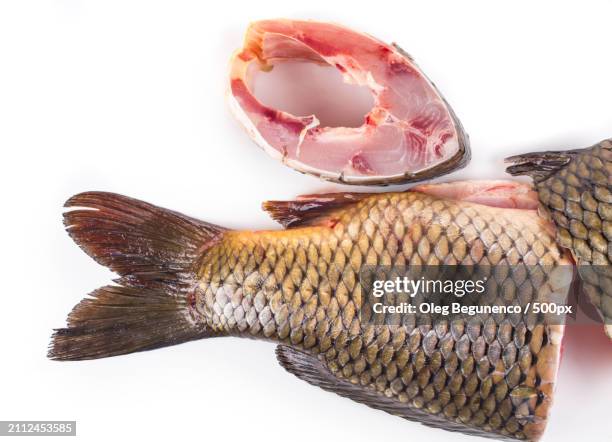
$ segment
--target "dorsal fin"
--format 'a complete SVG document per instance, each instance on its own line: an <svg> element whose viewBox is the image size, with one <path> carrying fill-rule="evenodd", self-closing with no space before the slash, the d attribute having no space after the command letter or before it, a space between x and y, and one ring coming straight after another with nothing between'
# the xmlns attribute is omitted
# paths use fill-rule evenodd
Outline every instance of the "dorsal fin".
<svg viewBox="0 0 612 442"><path fill-rule="evenodd" d="M572 157L578 154L585 149L576 149L578 150L534 152L512 156L505 159L505 163L514 163L506 168L506 172L513 176L522 175L528 175L537 183L544 180L564 167L571 161Z"/></svg>
<svg viewBox="0 0 612 442"><path fill-rule="evenodd" d="M278 222L286 228L301 226L309 226L318 225L328 218L329 214L334 211L355 203L374 194L372 193L342 193L316 194L304 195L298 196L296 200L286 201L265 201L262 205L263 209L270 214L273 219Z"/></svg>

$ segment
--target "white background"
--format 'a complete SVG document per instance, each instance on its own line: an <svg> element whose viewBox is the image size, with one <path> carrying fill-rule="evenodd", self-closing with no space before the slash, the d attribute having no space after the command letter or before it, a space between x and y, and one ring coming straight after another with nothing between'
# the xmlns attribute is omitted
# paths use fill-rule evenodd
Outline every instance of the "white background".
<svg viewBox="0 0 612 442"><path fill-rule="evenodd" d="M228 112L224 97L228 58L240 44L249 20L282 16L337 21L389 41L398 41L415 59L451 103L471 137L473 160L468 168L450 177L503 178L502 157L523 151L586 146L612 135L612 6L610 2L467 2L411 2L261 1L169 2L103 1L1 1L0 8L0 186L2 190L0 324L0 419L78 420L78 438L84 440L344 440L364 441L405 440L477 440L413 424L319 390L293 377L276 364L272 344L239 339L211 339L134 355L81 363L62 363L45 360L51 328L63 326L66 314L87 292L110 281L111 273L94 263L66 236L61 223L62 204L70 195L87 190L109 190L133 196L232 228L269 228L275 225L260 209L260 202L335 188L276 163L255 147ZM610 412L612 349L599 332L573 331L568 336L546 440L611 440Z"/></svg>

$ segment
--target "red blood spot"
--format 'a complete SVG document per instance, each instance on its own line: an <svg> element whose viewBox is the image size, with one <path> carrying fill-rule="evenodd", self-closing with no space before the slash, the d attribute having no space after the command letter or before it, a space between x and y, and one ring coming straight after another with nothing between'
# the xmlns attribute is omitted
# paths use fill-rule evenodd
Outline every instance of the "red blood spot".
<svg viewBox="0 0 612 442"><path fill-rule="evenodd" d="M336 63L335 66L337 69L343 73L347 72L346 71L346 68L345 68L341 65L338 63Z"/></svg>
<svg viewBox="0 0 612 442"><path fill-rule="evenodd" d="M387 58L393 51L388 47L384 45L380 45L379 48L381 54L381 57Z"/></svg>
<svg viewBox="0 0 612 442"><path fill-rule="evenodd" d="M187 301L188 305L191 309L195 309L196 305L196 299L195 292L193 291L191 292L189 292L187 296Z"/></svg>
<svg viewBox="0 0 612 442"><path fill-rule="evenodd" d="M445 144L449 139L453 137L453 134L446 132L440 136L441 144Z"/></svg>
<svg viewBox="0 0 612 442"><path fill-rule="evenodd" d="M422 114L410 121L411 126L419 130L426 135L431 135L435 129L439 126L444 116L443 117L442 109L435 105L430 103L420 112Z"/></svg>
<svg viewBox="0 0 612 442"><path fill-rule="evenodd" d="M350 161L351 166L357 171L363 174L372 174L373 172L369 164L362 154L359 152L352 157Z"/></svg>
<svg viewBox="0 0 612 442"><path fill-rule="evenodd" d="M261 111L262 114L267 120L272 121L277 119L277 115L278 115L277 111L274 110L269 108L262 108Z"/></svg>
<svg viewBox="0 0 612 442"><path fill-rule="evenodd" d="M327 226L330 228L334 228L337 224L339 222L339 218L335 218L334 216L334 218L330 218L327 222Z"/></svg>
<svg viewBox="0 0 612 442"><path fill-rule="evenodd" d="M389 66L389 70L392 74L397 75L412 75L416 73L406 62L400 61L390 61L388 65Z"/></svg>
<svg viewBox="0 0 612 442"><path fill-rule="evenodd" d="M419 130L421 132L428 134L430 131L430 123L431 123L428 117L424 115L416 118L411 121L410 120L410 125L415 129Z"/></svg>
<svg viewBox="0 0 612 442"><path fill-rule="evenodd" d="M434 146L434 154L437 156L435 157L441 158L442 156L442 147L441 143L439 143Z"/></svg>

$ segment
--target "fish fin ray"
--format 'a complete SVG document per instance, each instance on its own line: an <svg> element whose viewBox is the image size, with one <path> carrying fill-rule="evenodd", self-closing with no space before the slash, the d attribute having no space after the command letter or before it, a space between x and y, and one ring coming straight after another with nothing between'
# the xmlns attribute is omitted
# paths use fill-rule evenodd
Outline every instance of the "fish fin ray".
<svg viewBox="0 0 612 442"><path fill-rule="evenodd" d="M190 319L186 296L169 296L164 290L135 287L106 286L96 290L74 307L67 320L68 327L55 330L47 357L56 360L80 360L95 359L163 347L209 336L210 332L199 326Z"/></svg>
<svg viewBox="0 0 612 442"><path fill-rule="evenodd" d="M445 418L414 408L362 386L353 384L346 380L336 377L328 368L325 363L316 357L284 345L278 345L276 349L277 358L281 366L300 379L325 390L364 404L372 408L381 410L405 419L422 423L427 426L468 434L498 439L504 436L488 433L459 423L451 422Z"/></svg>
<svg viewBox="0 0 612 442"><path fill-rule="evenodd" d="M97 262L109 268L122 276L121 283L151 287L183 285L191 281L191 269L198 254L220 236L227 229L131 198L116 194L104 192L87 192L73 196L64 205L71 210L64 213L64 224L69 234L78 245Z"/></svg>
<svg viewBox="0 0 612 442"><path fill-rule="evenodd" d="M319 194L302 195L295 200L285 201L265 201L262 205L263 209L270 214L273 219L278 222L286 228L321 225L325 220L329 219L331 213L346 207L375 194L372 193L360 193L343 192L339 193Z"/></svg>
<svg viewBox="0 0 612 442"><path fill-rule="evenodd" d="M226 229L128 197L104 192L87 192L72 197L65 203L64 223L69 234L78 245L96 261L119 274L116 286L105 286L93 292L74 307L67 320L67 327L55 330L48 355L51 359L62 360L93 359L161 347L212 335L193 319L193 290L197 280L196 273L197 265L207 248L216 243Z"/></svg>
<svg viewBox="0 0 612 442"><path fill-rule="evenodd" d="M554 151L534 152L512 156L505 159L505 163L513 163L506 168L506 172L513 176L524 175L530 176L536 183L544 180L563 168L569 163L574 155L578 154L582 150L570 150L566 151Z"/></svg>

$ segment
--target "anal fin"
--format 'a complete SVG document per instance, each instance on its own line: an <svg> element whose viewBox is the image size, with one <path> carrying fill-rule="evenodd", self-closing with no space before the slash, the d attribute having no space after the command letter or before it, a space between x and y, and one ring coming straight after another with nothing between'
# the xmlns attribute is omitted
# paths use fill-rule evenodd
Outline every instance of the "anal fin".
<svg viewBox="0 0 612 442"><path fill-rule="evenodd" d="M442 415L431 414L423 410L412 407L408 404L386 396L371 388L352 383L336 376L330 371L325 363L316 357L284 345L278 345L276 349L277 358L282 367L300 379L325 390L353 400L379 410L413 421L419 422L427 426L484 437L505 440L504 435L488 432L448 419Z"/></svg>

